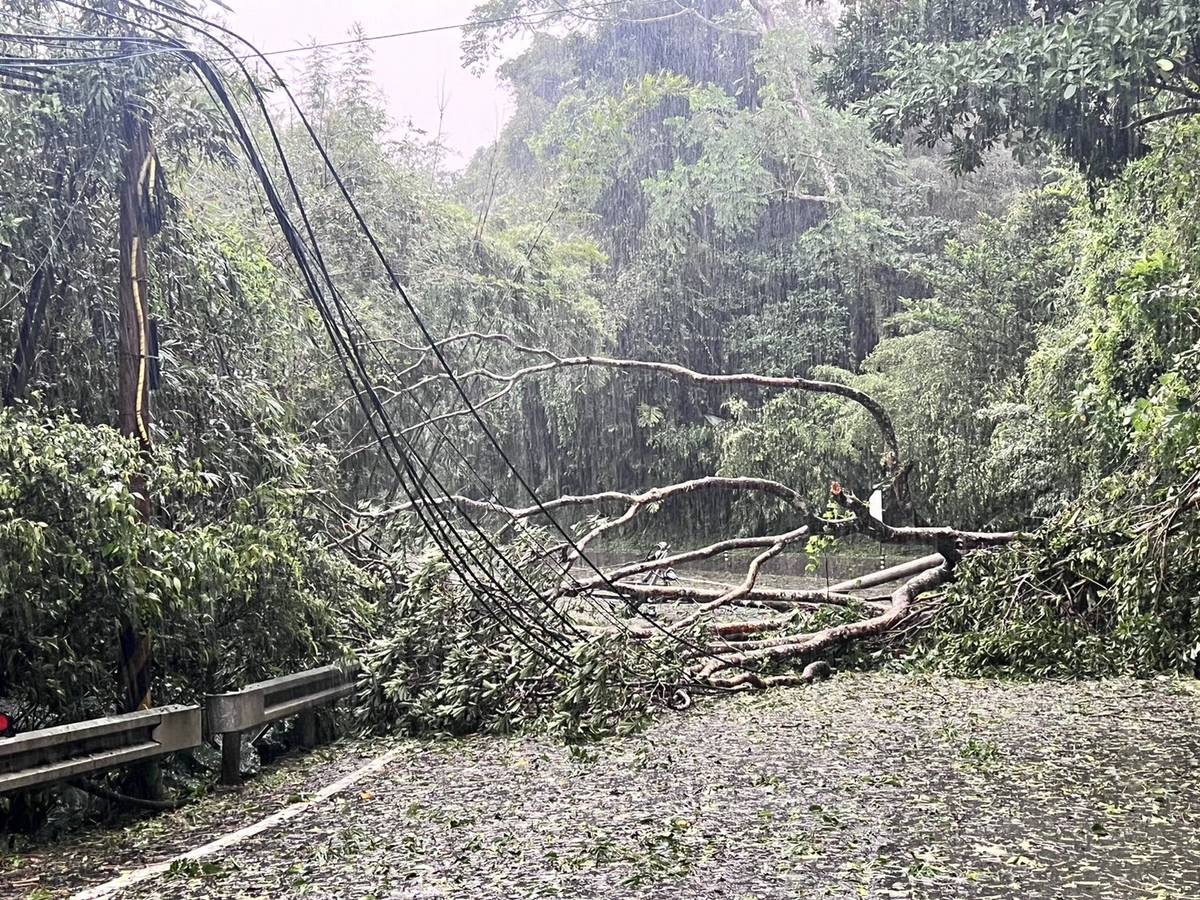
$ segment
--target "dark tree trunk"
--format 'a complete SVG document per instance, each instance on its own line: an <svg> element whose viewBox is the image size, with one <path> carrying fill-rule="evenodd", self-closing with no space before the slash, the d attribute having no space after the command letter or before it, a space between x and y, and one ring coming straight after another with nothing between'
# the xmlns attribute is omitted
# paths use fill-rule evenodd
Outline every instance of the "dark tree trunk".
<svg viewBox="0 0 1200 900"><path fill-rule="evenodd" d="M39 268L34 275L27 295L24 313L19 330L17 345L12 366L4 386L3 400L4 406L10 406L23 396L32 370L38 339L45 316L53 280L52 274L44 268Z"/></svg>

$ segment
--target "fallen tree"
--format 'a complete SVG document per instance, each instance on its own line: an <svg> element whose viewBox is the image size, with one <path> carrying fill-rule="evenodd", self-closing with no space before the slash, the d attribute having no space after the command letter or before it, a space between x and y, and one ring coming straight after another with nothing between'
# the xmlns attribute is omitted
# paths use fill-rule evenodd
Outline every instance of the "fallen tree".
<svg viewBox="0 0 1200 900"><path fill-rule="evenodd" d="M1009 544L1021 536L1015 532L981 532L934 526L892 525L876 517L859 496L836 481L830 486L828 511L809 510L804 492L767 478L715 475L639 490L608 490L562 496L518 507L493 498L451 492L428 500L435 506L492 523L493 531L523 544L521 563L539 568L539 592L521 603L524 610L545 609L566 618L585 640L613 638L659 646L670 642L679 659L678 685L720 690L735 690L807 683L812 677L793 668L832 657L844 648L900 632L929 597L951 583L962 559ZM752 374L712 374L665 362L597 356L564 356L543 348L526 346L503 334L464 332L437 342L442 353L453 347L497 345L509 354L510 367L475 365L456 372L436 368L429 347L405 346L415 357L401 371L413 380L396 395L413 395L455 379L477 392L470 403L436 411L406 427L409 433L440 429L447 421L484 411L511 395L520 382L565 370L585 368L671 377L700 385L765 392L791 390L835 396L866 411L879 434L878 473L893 521L912 521L913 504L907 484L912 465L902 459L896 430L886 409L863 391L834 381ZM635 523L647 510L705 491L728 491L783 500L793 526L775 533L734 536L673 552L663 549L646 557L598 567L586 551ZM783 589L761 583L774 560L790 549L806 546L813 538L841 538L860 534L885 544L935 550L886 571L841 582L822 590ZM754 552L737 585L714 587L681 582L658 583L657 573L738 551ZM554 514L570 510L585 512L573 536L558 542L534 538ZM416 511L414 503L360 513L365 520L385 523ZM760 611L760 617L741 623L720 618L732 606ZM866 596L863 592L902 578L903 583L886 598Z"/></svg>

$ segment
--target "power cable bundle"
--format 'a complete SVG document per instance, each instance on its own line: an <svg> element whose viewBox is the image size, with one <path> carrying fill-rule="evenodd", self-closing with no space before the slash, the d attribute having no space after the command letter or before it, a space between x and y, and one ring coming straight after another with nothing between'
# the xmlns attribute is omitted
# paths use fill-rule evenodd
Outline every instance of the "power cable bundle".
<svg viewBox="0 0 1200 900"><path fill-rule="evenodd" d="M576 559L596 573L607 591L621 598L622 592L578 547L571 532L559 522L513 462L481 414L397 274L304 111L271 61L239 35L185 6L165 0L123 0L121 6L163 24L163 28L71 0L55 0L59 4L122 26L122 34L108 35L59 30L53 33L0 33L1 39L54 50L81 50L70 56L0 56L0 76L47 72L62 66L127 65L137 58L162 54L178 56L189 64L227 120L256 177L374 439L429 539L439 548L455 576L505 632L552 667L573 664L568 647L582 635L574 622L537 585L466 509L457 510L465 531L438 499L452 496L432 463L394 423L372 380L366 347L386 366L388 361L344 299L326 263L321 246L263 92L244 61L260 60L288 101L397 296L425 342L422 352L432 353L479 433ZM190 33L220 49L223 60L235 63L266 128L271 156L282 172L283 192L272 175L266 158L220 73L207 54L166 29L173 27ZM494 489L437 418L411 393L409 399L499 510L504 507ZM706 656L709 652L663 626L646 609L638 612L657 631ZM590 597L612 622L621 624L605 601ZM507 574L521 590L520 598L500 579ZM229 42L250 49L250 55L237 52ZM287 202L293 204L300 223L294 221ZM116 43L116 51L101 52ZM550 555L542 542L543 558Z"/></svg>

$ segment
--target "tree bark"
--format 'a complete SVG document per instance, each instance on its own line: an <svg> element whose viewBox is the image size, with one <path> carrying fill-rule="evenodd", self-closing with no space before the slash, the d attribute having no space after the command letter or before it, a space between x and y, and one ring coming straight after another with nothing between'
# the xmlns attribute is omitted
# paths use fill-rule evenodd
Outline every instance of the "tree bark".
<svg viewBox="0 0 1200 900"><path fill-rule="evenodd" d="M38 340L52 289L53 273L43 266L35 272L26 299L25 307L18 333L18 339L13 361L3 392L3 406L11 406L24 395L32 369Z"/></svg>
<svg viewBox="0 0 1200 900"><path fill-rule="evenodd" d="M940 554L932 554L911 561L831 585L828 590L832 592L843 592L848 593L885 584L914 575L941 564L944 560Z"/></svg>
<svg viewBox="0 0 1200 900"><path fill-rule="evenodd" d="M147 162L152 156L149 128L139 113L128 107L124 113L124 133L127 144L120 195L120 262L119 308L120 318L119 354L119 428L122 434L136 438L143 451L149 452L152 447L149 400L149 318L147 266L147 246L149 235L144 206L143 173ZM145 502L144 514L148 519L150 510L148 498Z"/></svg>

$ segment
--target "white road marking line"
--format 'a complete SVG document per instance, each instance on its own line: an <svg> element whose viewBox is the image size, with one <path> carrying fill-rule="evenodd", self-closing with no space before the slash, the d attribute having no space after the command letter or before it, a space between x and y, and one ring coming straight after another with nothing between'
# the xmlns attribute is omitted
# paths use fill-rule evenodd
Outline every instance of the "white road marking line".
<svg viewBox="0 0 1200 900"><path fill-rule="evenodd" d="M100 900L167 872L172 865L183 860L197 860L226 849L289 820L315 805L344 790L364 777L380 770L400 754L402 748L398 747L383 754L324 788L308 799L291 805L255 823L232 832L194 849L160 862L127 872L105 883L72 894L71 900Z"/></svg>

